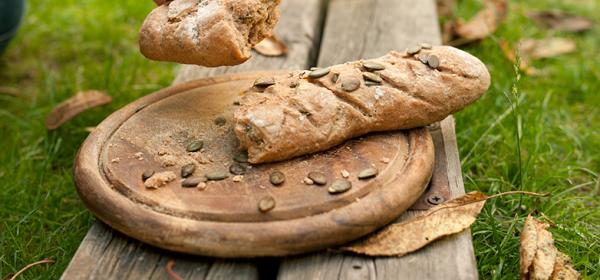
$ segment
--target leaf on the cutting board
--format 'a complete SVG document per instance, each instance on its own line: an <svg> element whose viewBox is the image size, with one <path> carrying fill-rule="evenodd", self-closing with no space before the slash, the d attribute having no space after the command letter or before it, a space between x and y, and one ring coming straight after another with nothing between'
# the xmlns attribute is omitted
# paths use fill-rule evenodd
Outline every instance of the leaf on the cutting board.
<svg viewBox="0 0 600 280"><path fill-rule="evenodd" d="M439 17L452 17L454 14L454 10L456 6L456 0L438 0L436 1L437 9L437 13Z"/></svg>
<svg viewBox="0 0 600 280"><path fill-rule="evenodd" d="M393 224L374 234L363 240L348 245L341 248L342 251L346 251L373 256L401 256L417 250L432 242L445 236L463 231L473 223L483 207L488 196L479 192L472 192L460 197L446 202L432 208L422 215L397 224Z"/></svg>
<svg viewBox="0 0 600 280"><path fill-rule="evenodd" d="M484 8L480 11L468 21L464 22L460 19L453 22L451 30L452 30L452 36L445 35L448 38L454 38L445 43L453 46L457 46L469 43L483 39L487 37L497 30L499 24L503 21L506 16L508 4L506 0L487 0L485 4Z"/></svg>
<svg viewBox="0 0 600 280"><path fill-rule="evenodd" d="M112 97L101 91L93 90L80 92L56 106L49 114L46 119L46 125L47 129L52 130L57 128L79 114L91 108L107 104L112 101Z"/></svg>
<svg viewBox="0 0 600 280"><path fill-rule="evenodd" d="M552 235L547 229L549 225L538 220L529 215L526 219L521 233L520 248L520 275L522 280L536 279L579 279L579 273L573 268L570 258L556 249Z"/></svg>
<svg viewBox="0 0 600 280"><path fill-rule="evenodd" d="M554 10L550 11L540 11L530 12L526 15L533 20L538 24L544 27L556 30L568 32L582 32L587 30L593 27L594 22L591 20L585 17L568 13L563 11Z"/></svg>
<svg viewBox="0 0 600 280"><path fill-rule="evenodd" d="M284 42L282 41L274 35L271 36L264 39L256 45L254 46L254 50L260 54L266 56L272 57L281 56L287 54L288 49Z"/></svg>

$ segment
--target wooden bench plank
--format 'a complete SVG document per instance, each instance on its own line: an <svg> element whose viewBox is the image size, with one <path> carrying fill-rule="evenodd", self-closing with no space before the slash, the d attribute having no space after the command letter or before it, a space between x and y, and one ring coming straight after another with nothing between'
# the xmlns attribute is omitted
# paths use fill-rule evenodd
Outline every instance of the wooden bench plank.
<svg viewBox="0 0 600 280"><path fill-rule="evenodd" d="M381 56L391 50L400 50L421 42L440 44L440 35L434 0L411 1L407 0L331 0L329 8L319 56L318 65L323 67L351 60ZM343 254L318 253L304 256L289 258L282 262L279 272L279 279L396 279L400 278L405 279L478 279L470 231L464 232L436 242L417 252L403 257L376 258ZM436 152L445 152L447 161L447 174L452 197L464 194L464 189L454 129L454 119L450 116L431 132L436 144ZM422 211L407 211L398 221L420 214Z"/></svg>
<svg viewBox="0 0 600 280"><path fill-rule="evenodd" d="M167 262L172 259L176 261L174 270L186 279L259 279L259 273L255 262L247 260L217 260L209 258L195 257L172 253L149 246L118 233L100 222L96 222L87 234L61 278L68 279L168 279L165 268ZM317 57L325 7L325 0L284 0L280 8L282 16L275 32L287 45L289 49L289 54L283 57L266 57L255 54L249 61L241 65L232 67L206 68L189 65L182 66L173 84L177 84L204 77L221 74L257 70L284 69L300 69L308 67L315 62Z"/></svg>

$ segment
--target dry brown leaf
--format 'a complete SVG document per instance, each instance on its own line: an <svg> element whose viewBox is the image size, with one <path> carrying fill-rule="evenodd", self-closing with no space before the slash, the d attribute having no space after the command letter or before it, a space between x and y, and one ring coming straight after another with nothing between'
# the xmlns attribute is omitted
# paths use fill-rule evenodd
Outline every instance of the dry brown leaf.
<svg viewBox="0 0 600 280"><path fill-rule="evenodd" d="M437 7L437 13L439 17L452 17L454 14L454 10L456 6L456 0L438 0L436 1Z"/></svg>
<svg viewBox="0 0 600 280"><path fill-rule="evenodd" d="M284 55L288 53L288 49L284 42L279 39L274 35L266 38L256 45L254 46L254 50L260 54L266 56L275 57Z"/></svg>
<svg viewBox="0 0 600 280"><path fill-rule="evenodd" d="M521 235L520 248L520 275L522 280L526 280L533 279L537 280L556 279L578 279L579 275L572 266L569 257L558 251L554 245L554 241L551 233L547 229L549 225L538 220L529 215L526 219L524 225ZM573 278L558 278L562 276Z"/></svg>
<svg viewBox="0 0 600 280"><path fill-rule="evenodd" d="M417 250L436 240L448 235L460 232L466 229L473 223L483 207L488 196L479 192L472 192L461 197L448 201L429 210L422 215L398 224L393 224L363 240L341 248L342 251L346 251L373 256L401 256Z"/></svg>
<svg viewBox="0 0 600 280"><path fill-rule="evenodd" d="M522 58L527 59L534 59L549 58L572 52L576 50L576 44L573 40L565 38L547 38L542 40L532 39L524 39L519 42L519 52Z"/></svg>
<svg viewBox="0 0 600 280"><path fill-rule="evenodd" d="M46 118L46 127L50 130L56 129L69 120L88 109L110 103L112 101L112 97L100 91L92 90L80 92L68 99L62 102L54 108Z"/></svg>
<svg viewBox="0 0 600 280"><path fill-rule="evenodd" d="M554 10L552 11L541 11L531 12L527 13L527 16L532 19L538 24L547 28L568 32L583 32L593 27L593 21L585 17L571 14L563 11Z"/></svg>
<svg viewBox="0 0 600 280"><path fill-rule="evenodd" d="M485 2L485 7L481 10L472 18L468 21L464 22L461 20L456 20L453 24L453 34L459 38L447 42L448 45L457 46L469 43L486 38L494 32L495 32L499 25L504 19L506 15L508 5L506 0L490 0Z"/></svg>

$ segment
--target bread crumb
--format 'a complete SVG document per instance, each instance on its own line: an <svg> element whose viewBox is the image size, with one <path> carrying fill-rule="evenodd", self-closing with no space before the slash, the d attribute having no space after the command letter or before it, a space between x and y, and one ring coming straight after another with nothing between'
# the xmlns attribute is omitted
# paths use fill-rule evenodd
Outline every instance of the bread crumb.
<svg viewBox="0 0 600 280"><path fill-rule="evenodd" d="M314 181L307 177L306 176L303 180L303 183L307 185L313 185L314 183Z"/></svg>
<svg viewBox="0 0 600 280"><path fill-rule="evenodd" d="M237 176L233 176L232 179L233 182L241 182L243 180L244 176L242 175L235 175Z"/></svg>
<svg viewBox="0 0 600 280"><path fill-rule="evenodd" d="M143 154L142 152L138 152L134 154L134 157L140 161L143 161L144 159Z"/></svg>
<svg viewBox="0 0 600 280"><path fill-rule="evenodd" d="M381 157L381 162L386 163L386 164L390 162L392 160L388 159L390 158L384 157L382 159Z"/></svg>
<svg viewBox="0 0 600 280"><path fill-rule="evenodd" d="M120 158L118 157L114 158L111 160L111 163L115 164L120 162Z"/></svg>
<svg viewBox="0 0 600 280"><path fill-rule="evenodd" d="M207 187L207 183L203 182L202 182L198 184L197 187L199 191L205 190Z"/></svg>
<svg viewBox="0 0 600 280"><path fill-rule="evenodd" d="M347 170L343 169L345 170L341 170L341 173L342 177L347 178L351 175L350 174Z"/></svg>
<svg viewBox="0 0 600 280"><path fill-rule="evenodd" d="M176 177L177 177L175 173L171 171L166 171L164 172L156 173L144 182L144 186L149 189L157 189L176 179Z"/></svg>
<svg viewBox="0 0 600 280"><path fill-rule="evenodd" d="M176 165L176 157L170 155L166 155L162 158L161 165L163 167L168 167Z"/></svg>

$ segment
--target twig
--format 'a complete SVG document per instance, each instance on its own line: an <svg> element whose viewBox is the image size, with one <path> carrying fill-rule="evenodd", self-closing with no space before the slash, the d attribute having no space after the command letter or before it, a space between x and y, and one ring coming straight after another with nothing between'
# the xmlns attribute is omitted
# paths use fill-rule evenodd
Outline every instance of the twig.
<svg viewBox="0 0 600 280"><path fill-rule="evenodd" d="M10 280L14 280L21 274L32 267L38 265L47 263L50 264L54 263L55 261L51 259L43 259L43 260L32 263L27 265L20 270L11 277Z"/></svg>
<svg viewBox="0 0 600 280"><path fill-rule="evenodd" d="M175 261L171 259L171 260L168 261L165 268L167 273L172 280L185 280L173 271L173 269L175 265Z"/></svg>

